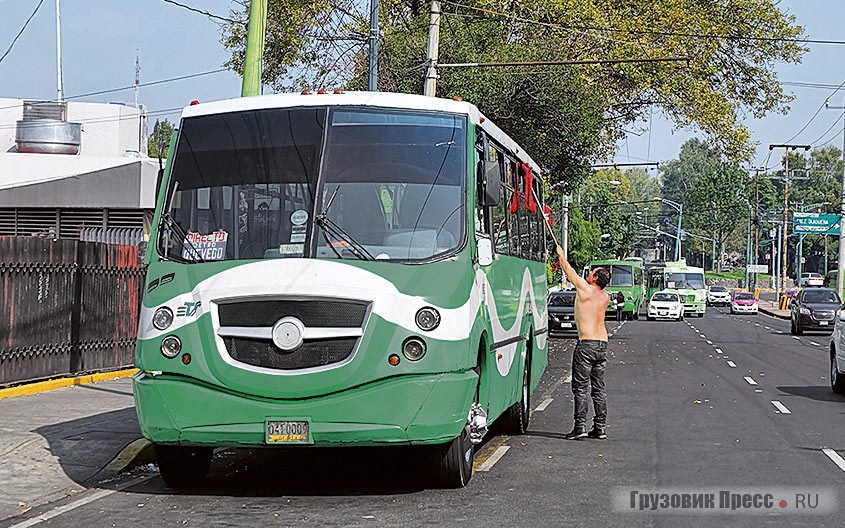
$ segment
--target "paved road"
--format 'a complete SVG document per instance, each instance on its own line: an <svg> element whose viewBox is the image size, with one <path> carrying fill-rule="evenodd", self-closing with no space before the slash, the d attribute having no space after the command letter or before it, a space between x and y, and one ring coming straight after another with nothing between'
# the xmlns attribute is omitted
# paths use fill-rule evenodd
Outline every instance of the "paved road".
<svg viewBox="0 0 845 528"><path fill-rule="evenodd" d="M678 323L635 321L608 324L614 333L607 375L610 407L608 440L565 441L561 435L570 429L572 408L568 371L573 341L553 338L551 364L533 400L534 411L529 434L521 437L492 437L480 451L478 465L485 466L463 490L426 489L419 481L410 450L342 450L310 452L225 451L216 455L209 480L202 488L175 493L166 488L154 470L146 469L27 515L54 516L37 526L450 526L745 526L842 526L843 509L836 503L834 514L797 514L793 508L768 513L658 512L626 511L613 503L616 491L667 489L691 490L789 487L795 491L813 488L845 497L845 399L829 391L827 335L788 336L788 322L761 316L729 316L724 309L709 309L707 317ZM1 525L20 523L24 516Z"/></svg>

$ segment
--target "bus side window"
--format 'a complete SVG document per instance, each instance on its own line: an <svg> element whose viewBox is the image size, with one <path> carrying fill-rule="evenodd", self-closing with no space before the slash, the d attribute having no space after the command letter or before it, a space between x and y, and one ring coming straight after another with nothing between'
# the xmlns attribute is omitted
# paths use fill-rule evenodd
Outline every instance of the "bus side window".
<svg viewBox="0 0 845 528"><path fill-rule="evenodd" d="M534 198L536 202L536 212L532 214L532 241L533 259L541 262L545 260L545 231L543 223L543 211L542 192L539 178L535 173L533 181L533 188Z"/></svg>
<svg viewBox="0 0 845 528"><path fill-rule="evenodd" d="M496 253L503 255L510 255L510 245L508 223L508 211L511 195L511 191L509 187L507 167L502 172L502 183L500 187L500 200L498 206L492 208L493 234L494 245ZM509 163L505 157L503 161L506 167Z"/></svg>
<svg viewBox="0 0 845 528"><path fill-rule="evenodd" d="M488 234L487 221L485 214L484 208L479 205L480 197L476 196L476 202L475 213L474 217L475 229L476 234ZM477 143L475 151L475 164L477 169L480 168L483 158L483 150L481 144ZM476 170L476 174L480 174L480 170ZM478 189L478 185L476 185L476 189Z"/></svg>
<svg viewBox="0 0 845 528"><path fill-rule="evenodd" d="M522 257L520 239L522 233L519 218L519 212L512 214L508 208L509 251L509 255L516 257ZM508 203L507 207L510 208L511 201L515 199L514 195L516 192L518 200L520 179L517 167L514 161L509 159L507 163L508 168L507 173L507 177L510 182L508 193ZM519 200L521 209L521 200Z"/></svg>

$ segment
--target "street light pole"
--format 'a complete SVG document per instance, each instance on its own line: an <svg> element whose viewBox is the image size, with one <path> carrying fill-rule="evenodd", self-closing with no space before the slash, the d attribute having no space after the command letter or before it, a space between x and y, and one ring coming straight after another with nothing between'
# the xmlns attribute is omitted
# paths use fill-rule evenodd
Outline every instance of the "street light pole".
<svg viewBox="0 0 845 528"><path fill-rule="evenodd" d="M682 228L683 203L680 203L678 209L679 213L678 218L678 236L676 240L675 261L679 261L680 259L681 244Z"/></svg>

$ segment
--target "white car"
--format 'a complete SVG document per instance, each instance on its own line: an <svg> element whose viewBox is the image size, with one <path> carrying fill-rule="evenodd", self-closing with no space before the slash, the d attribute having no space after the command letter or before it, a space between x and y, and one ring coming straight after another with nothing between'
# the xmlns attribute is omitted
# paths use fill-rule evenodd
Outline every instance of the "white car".
<svg viewBox="0 0 845 528"><path fill-rule="evenodd" d="M669 290L664 290L653 293L648 306L647 320L663 319L667 319L680 321L683 320L684 305L679 296L676 292Z"/></svg>
<svg viewBox="0 0 845 528"><path fill-rule="evenodd" d="M801 273L799 281L799 287L820 287L824 286L824 277L818 273L809 272L805 273Z"/></svg>
<svg viewBox="0 0 845 528"><path fill-rule="evenodd" d="M707 304L712 306L715 305L722 305L727 306L731 304L731 295L729 290L723 286L713 285L708 288L707 293Z"/></svg>
<svg viewBox="0 0 845 528"><path fill-rule="evenodd" d="M833 392L840 394L845 394L845 310L840 310L835 320L833 332L831 336L829 348L830 352L830 368L829 370L830 382Z"/></svg>

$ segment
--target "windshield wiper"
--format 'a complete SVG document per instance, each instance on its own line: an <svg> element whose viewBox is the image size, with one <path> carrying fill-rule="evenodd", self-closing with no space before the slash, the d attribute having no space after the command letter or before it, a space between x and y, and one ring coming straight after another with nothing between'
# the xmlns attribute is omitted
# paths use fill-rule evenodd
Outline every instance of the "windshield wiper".
<svg viewBox="0 0 845 528"><path fill-rule="evenodd" d="M180 224L173 219L171 214L168 212L162 215L162 219L165 223L167 227L176 232L176 233L180 238L183 248L190 250L193 254L193 261L202 263L206 262L199 250L188 239L188 234Z"/></svg>
<svg viewBox="0 0 845 528"><path fill-rule="evenodd" d="M334 243L331 238L339 239L346 243L351 253L361 260L368 260L373 261L377 259L362 245L338 225L326 216L339 190L339 184L328 200L324 209L320 214L315 217L315 224L322 229L329 245L337 256L341 259L343 258L340 252L335 248Z"/></svg>

